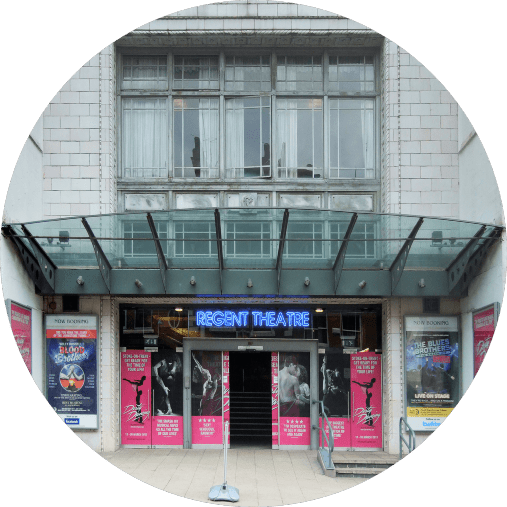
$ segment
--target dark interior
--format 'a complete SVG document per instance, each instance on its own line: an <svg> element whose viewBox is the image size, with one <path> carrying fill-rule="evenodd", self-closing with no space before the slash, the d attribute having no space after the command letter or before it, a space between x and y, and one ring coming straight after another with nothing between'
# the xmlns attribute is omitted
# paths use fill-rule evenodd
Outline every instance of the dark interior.
<svg viewBox="0 0 507 507"><path fill-rule="evenodd" d="M271 352L230 352L230 423L231 447L251 446L271 448L271 437L272 428L271 419Z"/></svg>

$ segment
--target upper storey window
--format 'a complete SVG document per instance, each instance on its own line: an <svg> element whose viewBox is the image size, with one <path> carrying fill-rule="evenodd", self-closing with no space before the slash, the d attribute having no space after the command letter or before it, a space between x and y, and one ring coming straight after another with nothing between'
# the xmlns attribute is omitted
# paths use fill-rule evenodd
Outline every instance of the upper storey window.
<svg viewBox="0 0 507 507"><path fill-rule="evenodd" d="M122 71L121 88L124 90L138 90L147 89L162 90L167 89L167 56L124 56L122 64Z"/></svg>
<svg viewBox="0 0 507 507"><path fill-rule="evenodd" d="M323 78L322 57L318 56L300 57L278 56L277 63L277 91L323 91Z"/></svg>
<svg viewBox="0 0 507 507"><path fill-rule="evenodd" d="M208 90L218 89L219 87L218 56L174 56L174 89L200 90Z"/></svg>
<svg viewBox="0 0 507 507"><path fill-rule="evenodd" d="M337 50L314 50L314 54L298 55L289 50L275 51L228 48L215 55L190 54L190 50L181 50L182 54L167 53L149 56L121 55L118 67L118 83L121 150L119 156L119 165L123 178L137 180L184 178L226 182L261 178L275 181L374 180L379 178L378 122L380 93L378 79L379 60L372 49L357 50L339 54Z"/></svg>
<svg viewBox="0 0 507 507"><path fill-rule="evenodd" d="M245 57L234 56L230 57L226 57L225 78L225 91L271 91L271 80L270 57L266 56Z"/></svg>

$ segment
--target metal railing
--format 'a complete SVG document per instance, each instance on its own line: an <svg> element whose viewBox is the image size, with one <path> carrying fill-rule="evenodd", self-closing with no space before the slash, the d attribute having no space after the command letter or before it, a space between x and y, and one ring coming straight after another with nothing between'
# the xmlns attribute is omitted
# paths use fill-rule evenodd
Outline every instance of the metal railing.
<svg viewBox="0 0 507 507"><path fill-rule="evenodd" d="M314 429L318 429L321 434L319 441L319 450L322 451L322 450L326 451L327 455L328 462L327 466L334 469L334 465L332 461L332 453L334 449L334 437L333 430L329 422L329 420L325 412L324 407L323 400L319 401L314 401L311 403L320 405L320 414L319 418L323 417L329 431L329 439L326 433L326 427L323 421L322 427L318 426L313 426ZM324 447L323 442L324 438L328 448Z"/></svg>
<svg viewBox="0 0 507 507"><path fill-rule="evenodd" d="M399 424L399 458L402 459L403 442L408 448L408 453L412 452L416 448L415 437L415 433L408 423L405 417L401 417ZM406 440L402 433L402 425L403 423L409 434L409 441Z"/></svg>

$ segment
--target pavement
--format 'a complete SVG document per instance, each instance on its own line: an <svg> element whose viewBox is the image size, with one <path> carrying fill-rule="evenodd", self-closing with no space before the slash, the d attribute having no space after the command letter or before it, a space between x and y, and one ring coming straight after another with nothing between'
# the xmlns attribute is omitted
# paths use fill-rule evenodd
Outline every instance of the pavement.
<svg viewBox="0 0 507 507"><path fill-rule="evenodd" d="M239 489L240 500L234 504L227 502L210 502L208 498L210 487L223 483L223 450L151 449L132 449L122 448L118 451L99 454L106 460L128 474L150 485L173 494L189 499L216 504L246 506L270 506L287 505L322 498L345 490L366 481L368 478L331 478L324 475L317 459L317 451L288 451L246 448L228 450L227 483Z"/></svg>

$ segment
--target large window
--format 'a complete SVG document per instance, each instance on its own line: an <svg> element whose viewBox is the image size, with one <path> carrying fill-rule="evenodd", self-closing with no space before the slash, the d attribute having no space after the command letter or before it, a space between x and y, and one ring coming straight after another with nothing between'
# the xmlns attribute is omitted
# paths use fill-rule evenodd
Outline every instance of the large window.
<svg viewBox="0 0 507 507"><path fill-rule="evenodd" d="M323 174L323 118L322 99L284 99L277 99L277 161L279 178L321 178Z"/></svg>
<svg viewBox="0 0 507 507"><path fill-rule="evenodd" d="M192 177L217 178L219 167L219 100L215 98L187 98L183 99L177 98L174 102L174 141L173 145L174 163L174 177Z"/></svg>
<svg viewBox="0 0 507 507"><path fill-rule="evenodd" d="M378 180L378 163L376 127L379 94L376 69L378 62L372 49L361 55L340 55L316 50L314 55L294 55L281 53L232 55L227 50L215 55L173 54L139 56L121 55L119 91L121 99L121 174L123 178L136 180L173 179L237 180L262 178L275 180Z"/></svg>

